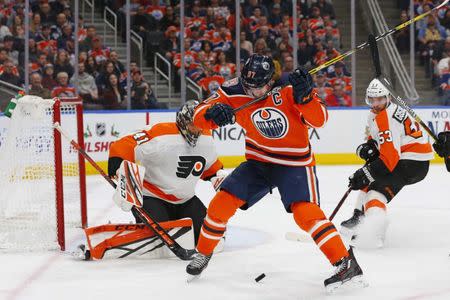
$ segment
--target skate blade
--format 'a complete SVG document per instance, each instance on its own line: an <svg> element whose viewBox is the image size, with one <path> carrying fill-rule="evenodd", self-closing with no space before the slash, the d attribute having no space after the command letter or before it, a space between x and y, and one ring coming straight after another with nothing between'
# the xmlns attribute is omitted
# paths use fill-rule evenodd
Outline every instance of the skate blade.
<svg viewBox="0 0 450 300"><path fill-rule="evenodd" d="M201 275L202 274L196 275L192 275L188 274L186 279L186 283L191 283L199 279Z"/></svg>
<svg viewBox="0 0 450 300"><path fill-rule="evenodd" d="M360 288L364 288L368 286L368 283L364 280L364 276L362 275L358 275L360 276L356 276L345 282L339 282L326 286L326 290L328 294L332 294L336 292L337 290L346 289Z"/></svg>

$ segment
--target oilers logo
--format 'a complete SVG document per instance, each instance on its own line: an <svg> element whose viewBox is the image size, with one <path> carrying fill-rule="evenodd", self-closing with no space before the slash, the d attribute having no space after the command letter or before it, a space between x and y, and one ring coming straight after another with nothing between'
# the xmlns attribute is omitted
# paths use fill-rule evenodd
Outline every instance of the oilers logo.
<svg viewBox="0 0 450 300"><path fill-rule="evenodd" d="M253 123L256 128L260 134L267 138L272 139L276 139L283 138L287 134L288 128L288 124L286 116L282 112L277 109L273 108L261 108L252 113L251 119Z"/></svg>

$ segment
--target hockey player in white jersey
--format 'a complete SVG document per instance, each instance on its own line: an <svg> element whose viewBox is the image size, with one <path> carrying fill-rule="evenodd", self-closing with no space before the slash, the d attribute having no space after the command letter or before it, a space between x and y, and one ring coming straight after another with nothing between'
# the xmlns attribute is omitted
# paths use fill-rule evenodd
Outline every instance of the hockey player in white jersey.
<svg viewBox="0 0 450 300"><path fill-rule="evenodd" d="M188 217L192 219L194 230L195 241L197 241L202 223L206 213L206 208L199 198L195 195L195 187L199 179L210 180L216 190L227 174L217 156L213 142L211 131L202 130L195 127L192 123L193 112L199 102L192 100L185 103L177 113L176 122L156 124L149 129L144 129L121 138L112 144L109 152L108 169L109 176L114 177L121 164L125 160L137 163L145 168L143 187L143 209L157 222L176 220ZM115 202L123 209L128 211L132 208L119 197L114 197ZM139 218L135 216L138 223Z"/></svg>
<svg viewBox="0 0 450 300"><path fill-rule="evenodd" d="M372 79L366 91L366 101L371 109L368 119L369 136L367 142L360 145L357 149L357 154L366 161L365 165L354 173L349 179L349 187L354 190L361 190L356 205L353 216L349 219L341 223L343 231L350 231L353 235L353 242L356 246L379 247L383 246L388 223L386 211L386 206L404 186L414 184L424 179L428 172L429 162L434 156L431 145L420 129L419 124L412 119L403 108L390 101L391 94L378 79Z"/></svg>

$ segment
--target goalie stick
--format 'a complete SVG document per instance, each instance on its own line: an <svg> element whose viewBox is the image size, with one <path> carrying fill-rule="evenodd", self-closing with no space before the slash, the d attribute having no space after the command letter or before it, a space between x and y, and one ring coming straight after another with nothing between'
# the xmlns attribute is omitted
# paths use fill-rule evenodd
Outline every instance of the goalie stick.
<svg viewBox="0 0 450 300"><path fill-rule="evenodd" d="M439 5L430 10L415 17L395 27L390 29L379 35L375 37L375 41L378 41L406 27L415 22L416 22L437 11L448 3L450 0L445 0ZM367 41L354 48L342 54L341 54L319 66L308 71L311 75L316 73L321 70L337 62L342 60L347 57L368 46L369 46L369 41ZM262 96L248 102L241 106L234 109L234 113L235 113L258 102L263 100L274 93L274 89ZM289 84L286 84L281 86L284 87Z"/></svg>
<svg viewBox="0 0 450 300"><path fill-rule="evenodd" d="M182 260L191 260L194 253L196 253L195 249L186 249L180 246L161 226L158 222L154 221L142 207L136 205L132 207L132 211L140 218L143 223L155 233L161 240L176 256ZM116 188L117 184L108 176L77 142L69 137L64 131L61 127L59 123L54 124L55 129L63 135L78 152L82 154L85 159L93 166L112 187Z"/></svg>
<svg viewBox="0 0 450 300"><path fill-rule="evenodd" d="M393 102L397 104L401 107L406 110L409 115L426 131L433 140L437 142L438 138L436 135L423 121L414 111L394 90L385 76L382 75L379 54L377 45L377 41L373 34L370 34L368 38L369 46L371 53L372 61L374 66L375 72L375 77L379 79L392 96ZM444 157L445 163L449 172L450 172L450 157Z"/></svg>

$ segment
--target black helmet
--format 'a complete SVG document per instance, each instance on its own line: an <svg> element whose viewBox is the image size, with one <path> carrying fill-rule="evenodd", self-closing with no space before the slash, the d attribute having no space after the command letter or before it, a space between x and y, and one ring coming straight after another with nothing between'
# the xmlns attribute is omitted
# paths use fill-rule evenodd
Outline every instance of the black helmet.
<svg viewBox="0 0 450 300"><path fill-rule="evenodd" d="M193 117L195 108L199 105L199 102L195 100L190 100L180 107L180 108L176 115L176 123L181 133L186 141L190 146L195 147L197 140L200 135L192 132L188 129L188 125L193 122Z"/></svg>
<svg viewBox="0 0 450 300"><path fill-rule="evenodd" d="M268 56L261 55L257 54L253 54L245 63L243 68L241 78L242 78L242 82L245 88L258 88L262 87L270 82L275 71L273 60Z"/></svg>

